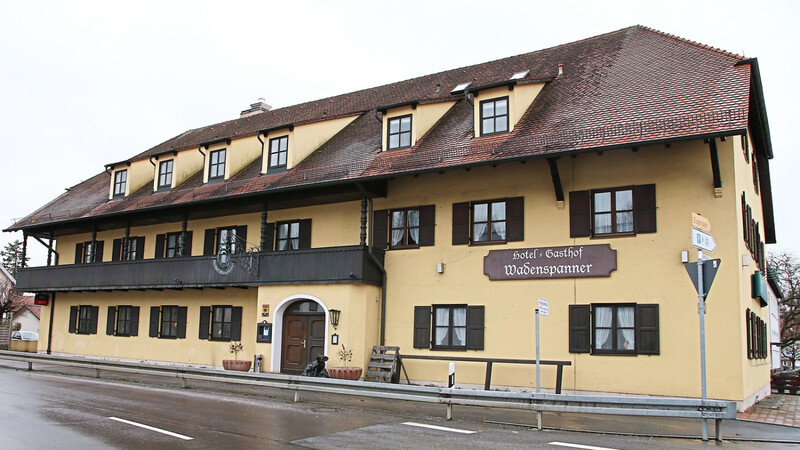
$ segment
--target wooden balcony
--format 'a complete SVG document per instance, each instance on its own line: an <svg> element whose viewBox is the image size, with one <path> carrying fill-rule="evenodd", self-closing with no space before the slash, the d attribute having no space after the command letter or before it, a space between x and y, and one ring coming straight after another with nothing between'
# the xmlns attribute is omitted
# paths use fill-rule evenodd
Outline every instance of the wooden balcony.
<svg viewBox="0 0 800 450"><path fill-rule="evenodd" d="M259 286L264 285L353 283L381 285L382 281L381 272L368 256L368 248L364 246L345 246L278 252L266 252L238 255L232 258L233 263L230 270L222 270L211 256L96 263L23 268L17 274L17 289L27 292L82 291L95 291L147 289L213 288ZM374 249L374 256L383 264L384 251Z"/></svg>

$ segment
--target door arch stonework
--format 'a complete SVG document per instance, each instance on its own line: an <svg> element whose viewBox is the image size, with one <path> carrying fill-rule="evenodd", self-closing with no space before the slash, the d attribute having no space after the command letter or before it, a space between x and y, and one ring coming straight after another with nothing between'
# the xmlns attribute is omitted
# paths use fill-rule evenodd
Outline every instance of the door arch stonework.
<svg viewBox="0 0 800 450"><path fill-rule="evenodd" d="M283 331L284 315L286 311L294 302L310 300L318 304L324 312L325 318L325 327L324 352L325 356L329 354L329 340L327 337L329 334L329 310L323 301L316 297L311 295L298 294L286 298L281 301L275 309L275 315L273 319L273 341L271 345L270 356L270 371L278 373L281 368L281 355L283 344Z"/></svg>

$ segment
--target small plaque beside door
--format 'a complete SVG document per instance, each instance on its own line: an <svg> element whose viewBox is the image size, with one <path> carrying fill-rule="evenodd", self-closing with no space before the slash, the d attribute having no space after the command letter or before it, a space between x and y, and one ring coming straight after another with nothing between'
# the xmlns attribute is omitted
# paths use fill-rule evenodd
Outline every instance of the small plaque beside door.
<svg viewBox="0 0 800 450"><path fill-rule="evenodd" d="M265 321L263 321L257 325L257 342L262 343L272 343L272 323L268 323Z"/></svg>

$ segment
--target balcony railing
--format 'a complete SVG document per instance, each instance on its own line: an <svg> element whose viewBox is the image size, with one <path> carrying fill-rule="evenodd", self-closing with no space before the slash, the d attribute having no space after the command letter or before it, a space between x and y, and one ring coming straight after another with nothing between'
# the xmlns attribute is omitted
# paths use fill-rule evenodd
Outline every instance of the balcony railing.
<svg viewBox="0 0 800 450"><path fill-rule="evenodd" d="M380 285L382 280L380 271L369 257L367 246L345 246L278 252L266 252L238 255L232 257L233 265L229 270L221 269L212 256L160 259L37 267L20 269L17 278L17 289L28 292L121 290L134 289L170 289L216 287L238 287L287 284L358 283ZM384 256L383 251L375 249L374 254L382 264Z"/></svg>

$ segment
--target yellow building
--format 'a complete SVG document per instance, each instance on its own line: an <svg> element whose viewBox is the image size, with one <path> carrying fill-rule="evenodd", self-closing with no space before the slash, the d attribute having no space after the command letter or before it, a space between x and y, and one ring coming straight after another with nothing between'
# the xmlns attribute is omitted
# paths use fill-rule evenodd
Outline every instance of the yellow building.
<svg viewBox="0 0 800 450"><path fill-rule="evenodd" d="M564 362L563 389L691 397L701 396L698 297L684 263L696 261L692 227L713 235L716 245L706 265L717 269L704 320L709 396L748 405L769 394L768 317L763 244L776 242L768 166L772 153L757 61L637 26L561 46L278 109L259 101L235 120L191 130L126 160L112 164L11 227L51 248L47 266L21 269L19 288L48 295L42 313L40 352L221 366L231 341L242 341L244 360L263 354L263 371L298 373L317 355L328 354L334 367L341 347L353 349L352 365L365 367L373 345L399 345L411 380L446 383L447 363L413 357L535 359L535 312L540 298L548 301L548 315L540 317L541 359ZM496 364L491 384L531 389L537 382L531 364ZM486 369L483 363L458 362L458 383L482 385ZM555 366L542 367L542 387L556 388Z"/></svg>

